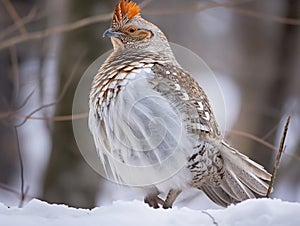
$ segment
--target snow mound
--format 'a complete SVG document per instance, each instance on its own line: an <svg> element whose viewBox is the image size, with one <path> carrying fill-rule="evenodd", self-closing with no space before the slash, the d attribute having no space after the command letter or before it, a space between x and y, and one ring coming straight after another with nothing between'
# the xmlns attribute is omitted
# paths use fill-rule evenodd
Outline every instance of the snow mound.
<svg viewBox="0 0 300 226"><path fill-rule="evenodd" d="M175 207L167 210L150 208L140 201L130 201L132 202L118 201L114 202L112 206L98 207L91 210L71 208L64 205L51 204L35 199L22 208L12 207L8 207L0 203L0 226L7 226L77 226L90 225L88 226L112 225L132 226L139 225L147 226L160 225L166 226L170 225L199 226L254 226L266 226L270 225L275 226L300 226L300 203L296 203L286 202L279 200L264 199L248 200L236 205L232 205L225 209L200 211L187 208L179 208Z"/></svg>

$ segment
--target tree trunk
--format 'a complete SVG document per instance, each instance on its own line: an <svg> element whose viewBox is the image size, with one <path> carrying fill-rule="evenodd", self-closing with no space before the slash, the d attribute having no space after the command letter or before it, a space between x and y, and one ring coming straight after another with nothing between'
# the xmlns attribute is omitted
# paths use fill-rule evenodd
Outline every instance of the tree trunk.
<svg viewBox="0 0 300 226"><path fill-rule="evenodd" d="M52 143L52 151L48 167L44 184L44 199L50 202L63 203L76 207L90 208L94 207L101 179L90 167L84 160L78 149L73 135L72 122L58 122L54 123ZM72 71L79 59L81 59L70 85L62 101L57 104L56 109L56 115L69 115L72 111L72 105L74 93L80 78L89 65L99 56L109 48L108 44L105 47L100 35L109 25L109 23L103 23L82 28L65 34L63 38L59 62L59 80L60 85L58 95L62 92L64 86L70 78ZM106 1L92 0L87 2L79 0L71 0L68 6L69 9L68 20L82 19L95 13L96 9L105 10Z"/></svg>

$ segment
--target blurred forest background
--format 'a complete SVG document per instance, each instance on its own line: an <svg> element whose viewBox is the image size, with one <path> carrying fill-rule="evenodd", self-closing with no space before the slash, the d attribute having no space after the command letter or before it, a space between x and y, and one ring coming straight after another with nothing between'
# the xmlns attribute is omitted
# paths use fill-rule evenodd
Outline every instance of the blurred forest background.
<svg viewBox="0 0 300 226"><path fill-rule="evenodd" d="M110 40L101 38L103 31L110 26L111 13L117 0L42 0L0 0L0 201L8 205L18 205L21 199L29 200L34 197L57 203L64 203L72 206L89 208L108 204L115 200L122 199L127 200L139 198L131 189L108 182L92 170L80 154L73 135L72 124L72 103L75 90L80 78L89 65L99 56L112 48ZM162 29L170 41L191 49L205 61L216 75L224 95L228 119L226 137L233 145L271 171L285 120L291 114L291 122L287 137L287 145L275 183L275 191L271 196L291 201L300 201L300 26L300 0L224 0L212 1L146 0L137 2L143 6L142 15ZM178 201L179 205L185 205L195 208L218 208L201 193L191 191ZM20 164L19 151L22 157L22 164ZM22 169L24 174L23 179L21 175Z"/></svg>

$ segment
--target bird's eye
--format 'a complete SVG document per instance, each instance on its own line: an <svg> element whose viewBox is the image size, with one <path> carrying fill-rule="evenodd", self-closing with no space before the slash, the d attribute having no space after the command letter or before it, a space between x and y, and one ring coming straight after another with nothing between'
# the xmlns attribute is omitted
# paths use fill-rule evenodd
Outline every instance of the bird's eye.
<svg viewBox="0 0 300 226"><path fill-rule="evenodd" d="M128 31L126 32L132 33L136 31L138 29L134 26L131 26L126 29Z"/></svg>
<svg viewBox="0 0 300 226"><path fill-rule="evenodd" d="M129 27L129 32L132 33L136 31L136 29L132 27L130 29Z"/></svg>

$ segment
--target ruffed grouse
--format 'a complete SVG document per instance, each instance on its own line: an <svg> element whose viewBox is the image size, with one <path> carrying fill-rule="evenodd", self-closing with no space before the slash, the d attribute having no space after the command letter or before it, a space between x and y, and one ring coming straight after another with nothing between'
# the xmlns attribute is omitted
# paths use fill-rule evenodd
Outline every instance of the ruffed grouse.
<svg viewBox="0 0 300 226"><path fill-rule="evenodd" d="M261 166L228 145L224 141L208 100L203 90L190 74L181 67L175 59L166 37L159 28L141 17L139 8L133 1L121 0L115 7L111 27L104 32L103 36L111 38L114 50L101 67L92 84L89 103L89 126L93 136L99 157L105 166L106 173L112 175L112 179L124 184L141 187L145 194L145 202L156 209L161 205L165 208L170 208L177 197L184 188L191 187L200 189L213 201L223 207L246 199L255 197L253 193L265 195L268 187L264 180L270 180L270 174ZM166 194L165 201L158 196Z"/></svg>

